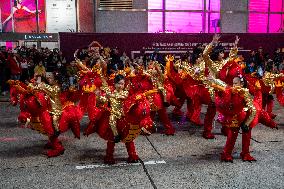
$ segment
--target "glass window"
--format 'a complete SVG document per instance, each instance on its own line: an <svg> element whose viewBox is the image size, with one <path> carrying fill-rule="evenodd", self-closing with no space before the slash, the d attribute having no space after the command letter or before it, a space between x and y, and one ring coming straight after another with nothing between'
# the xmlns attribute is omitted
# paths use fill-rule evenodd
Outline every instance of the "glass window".
<svg viewBox="0 0 284 189"><path fill-rule="evenodd" d="M148 9L163 9L163 1L165 0L148 0Z"/></svg>
<svg viewBox="0 0 284 189"><path fill-rule="evenodd" d="M203 10L203 0L166 0L166 9L169 10Z"/></svg>
<svg viewBox="0 0 284 189"><path fill-rule="evenodd" d="M214 32L219 33L220 31L220 13L207 13L206 16L206 28L205 32L212 33L216 33ZM208 20L210 24L209 26L209 30L208 27Z"/></svg>
<svg viewBox="0 0 284 189"><path fill-rule="evenodd" d="M162 27L163 19L163 13L161 12L148 12L148 32L150 33L154 33L163 31L163 25Z"/></svg>
<svg viewBox="0 0 284 189"><path fill-rule="evenodd" d="M198 33L202 32L202 13L181 12L180 12L167 12L166 15L166 21L165 26L166 30L173 31L179 33Z"/></svg>
<svg viewBox="0 0 284 189"><path fill-rule="evenodd" d="M206 0L206 4L207 10L214 11L220 11L220 0Z"/></svg>
<svg viewBox="0 0 284 189"><path fill-rule="evenodd" d="M269 21L269 33L279 33L281 30L281 14L270 14Z"/></svg>
<svg viewBox="0 0 284 189"><path fill-rule="evenodd" d="M267 12L268 10L269 0L249 0L249 11L256 11Z"/></svg>
<svg viewBox="0 0 284 189"><path fill-rule="evenodd" d="M148 10L149 8L148 17L148 32L160 32L164 30L180 33L199 33L203 31L203 24L205 27L205 32L220 32L220 27L219 23L220 18L220 0L206 0L206 12L204 12L204 0L148 0ZM206 13L206 18L204 21L203 16ZM215 11L219 13L212 13L209 11ZM152 9L159 9L156 11L150 10ZM208 29L208 21L210 24ZM189 12L193 10L195 12ZM162 6L165 5L165 7Z"/></svg>
<svg viewBox="0 0 284 189"><path fill-rule="evenodd" d="M268 16L268 14L249 14L249 18L248 31L250 33L267 33Z"/></svg>
<svg viewBox="0 0 284 189"><path fill-rule="evenodd" d="M282 0L273 0L271 1L270 2L270 12L279 12L283 11L282 4Z"/></svg>

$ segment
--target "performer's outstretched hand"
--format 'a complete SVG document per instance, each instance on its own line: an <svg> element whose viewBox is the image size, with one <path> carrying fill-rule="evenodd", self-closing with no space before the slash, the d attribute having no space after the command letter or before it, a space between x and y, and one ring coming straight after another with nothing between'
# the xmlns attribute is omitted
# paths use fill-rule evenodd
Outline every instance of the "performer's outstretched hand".
<svg viewBox="0 0 284 189"><path fill-rule="evenodd" d="M237 47L238 44L240 39L238 35L236 35L236 38L234 43L234 47Z"/></svg>
<svg viewBox="0 0 284 189"><path fill-rule="evenodd" d="M220 34L214 34L212 42L212 44L217 44L218 43L221 36Z"/></svg>

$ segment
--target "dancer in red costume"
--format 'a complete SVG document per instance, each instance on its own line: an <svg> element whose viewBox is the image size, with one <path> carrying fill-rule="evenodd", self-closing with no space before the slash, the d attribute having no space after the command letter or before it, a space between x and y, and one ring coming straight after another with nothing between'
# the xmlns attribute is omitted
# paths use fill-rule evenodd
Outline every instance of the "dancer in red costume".
<svg viewBox="0 0 284 189"><path fill-rule="evenodd" d="M168 55L166 58L167 62L166 63L165 72L165 76L167 79L167 81L171 87L174 95L177 98L179 98L179 100L176 104L175 107L172 112L174 115L181 116L183 115L183 112L181 110L182 106L186 100L187 100L188 106L189 107L190 105L190 99L187 99L187 98L186 94L183 87L183 77L182 79L183 74L180 70L179 72L178 66L174 63L174 56ZM189 108L188 109L189 112Z"/></svg>
<svg viewBox="0 0 284 189"><path fill-rule="evenodd" d="M254 99L251 98L253 97L249 94L248 89L244 88L244 81L239 77L235 77L233 80L233 87L229 88L225 85L212 85L220 91L216 93L216 100L217 110L221 112L225 116L226 123L222 123L227 127L227 140L221 155L221 160L227 162L233 162L232 152L239 132L240 128L242 128L242 151L240 155L243 161L257 161L250 154L249 150L251 135L251 131L258 123L262 123L271 128L277 128L275 123L270 117L267 112L262 109L262 96L260 88L261 88L260 84L257 81L256 86L256 91Z"/></svg>
<svg viewBox="0 0 284 189"><path fill-rule="evenodd" d="M190 99L190 105L188 105L188 114L190 121L197 125L201 125L200 117L201 109L201 105L204 104L209 105L205 116L203 137L207 139L214 139L215 137L212 131L212 125L214 117L216 113L216 108L214 103L214 99L212 93L214 93L213 89L207 84L207 78L208 72L205 67L205 64L202 58L202 52L200 49L199 51L195 50L194 58L193 60L195 65L191 66L185 63L181 63L180 67L186 72L183 78L183 87L187 95Z"/></svg>
<svg viewBox="0 0 284 189"><path fill-rule="evenodd" d="M106 140L107 140L107 148L105 157L104 162L108 164L116 163L113 156L115 143L120 141L125 143L127 150L129 156L127 161L130 163L137 162L139 158L136 153L134 144L133 140L142 132L149 134L152 126L152 120L150 116L150 104L146 97L149 94L140 92L132 94L133 95L128 94L128 87L124 88L124 84L125 80L123 75L118 75L114 77L115 89L104 81L100 91L98 88L95 93L97 97L97 102L106 105L103 109L102 106L97 108L96 116L96 120L93 119L94 123L93 131L97 132L99 136ZM127 92L127 99L125 97ZM106 92L104 94L100 92Z"/></svg>
<svg viewBox="0 0 284 189"><path fill-rule="evenodd" d="M49 141L45 147L49 148L46 153L48 157L55 157L64 153L65 150L62 144L58 138L59 134L65 132L70 128L74 134L76 138L80 138L80 121L82 117L82 113L78 107L73 104L75 103L69 100L74 98L67 93L69 92L64 92L60 93L58 87L53 79L49 77L49 83L52 85L42 84L35 86L31 84L27 87L23 87L17 83L10 83L11 86L11 90L16 90L20 96L20 107L21 111L18 118L20 122L27 123L24 125L28 125L31 120L32 125L32 129L38 130L39 132L48 136ZM12 95L16 93L11 93L11 101L16 97Z"/></svg>
<svg viewBox="0 0 284 189"><path fill-rule="evenodd" d="M160 119L165 129L164 133L167 135L174 135L175 131L175 129L170 121L170 120L166 111L166 107L164 102L165 99L162 93L156 88L155 87L153 82L152 81L152 75L148 73L144 70L142 66L137 66L135 71L135 75L131 77L129 77L127 83L129 82L130 86L130 91L129 89L130 94L137 92L143 92L152 91L152 93L147 96L151 106L151 116L153 120L157 112L158 114ZM170 103L173 103L173 92L171 92L167 91L167 87L163 87L167 97L166 101ZM162 88L161 86L160 89Z"/></svg>
<svg viewBox="0 0 284 189"><path fill-rule="evenodd" d="M284 96L283 91L284 83L281 82L281 80L277 80L279 81L275 81L275 87L276 95L277 99L280 104L280 105L284 106Z"/></svg>

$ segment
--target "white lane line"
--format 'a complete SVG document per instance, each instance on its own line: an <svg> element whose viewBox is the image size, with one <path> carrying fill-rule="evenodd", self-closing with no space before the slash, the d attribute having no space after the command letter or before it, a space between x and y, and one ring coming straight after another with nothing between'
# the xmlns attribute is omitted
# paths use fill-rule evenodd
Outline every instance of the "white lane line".
<svg viewBox="0 0 284 189"><path fill-rule="evenodd" d="M85 169L103 168L112 167L119 167L132 166L141 165L141 163L116 163L118 164L110 165L102 164L88 165L76 166L76 169L80 170ZM154 160L150 161L144 162L145 165L152 165L161 164L165 164L167 163L163 160L157 161Z"/></svg>

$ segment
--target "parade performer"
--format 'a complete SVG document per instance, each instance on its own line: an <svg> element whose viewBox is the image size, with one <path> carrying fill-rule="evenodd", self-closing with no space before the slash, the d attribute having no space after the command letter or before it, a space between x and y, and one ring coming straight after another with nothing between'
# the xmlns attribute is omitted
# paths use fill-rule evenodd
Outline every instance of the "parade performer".
<svg viewBox="0 0 284 189"><path fill-rule="evenodd" d="M187 64L189 63L179 61L175 64L183 70L183 87L187 96L189 100L190 105L188 105L188 117L193 124L198 125L202 125L200 118L201 109L201 105L204 104L208 105L207 111L205 115L203 137L206 139L214 139L215 137L212 132L213 126L213 120L215 116L216 112L216 108L214 102L214 89L208 84L207 80L208 71L205 66L205 62L203 61L202 54L202 49L195 49L194 52L192 61L193 65Z"/></svg>
<svg viewBox="0 0 284 189"><path fill-rule="evenodd" d="M110 104L110 111L109 124L114 136L114 141L115 143L119 142L121 138L120 137L117 131L116 125L118 119L121 119L124 114L122 107L122 102L127 98L129 93L127 88L125 88L125 80L124 76L119 74L115 76L114 81L115 88L114 91L111 90L105 80L103 78L103 83L101 89L106 92L105 100L107 100ZM104 98L101 95L100 98Z"/></svg>
<svg viewBox="0 0 284 189"><path fill-rule="evenodd" d="M167 98L167 90L166 90L164 85L165 81L165 78L162 71L160 66L158 62L157 61L153 61L149 63L148 68L146 71L147 75L148 73L150 77L154 86L154 88L158 89L161 93L163 97L164 104L167 106L169 106L169 100Z"/></svg>
<svg viewBox="0 0 284 189"><path fill-rule="evenodd" d="M186 100L187 100L188 108L190 104L189 103L190 99L187 99L187 96L186 96L183 85L183 80L182 75L183 77L182 71L180 71L178 66L174 61L175 57L171 55L167 55L166 57L166 61L165 74L164 74L166 78L166 87L169 85L173 92L173 96L176 102L174 103L175 105L175 107L172 112L173 114L178 116L182 116L183 112L181 110L182 106ZM188 110L189 112L189 107ZM178 97L178 101L177 99Z"/></svg>
<svg viewBox="0 0 284 189"><path fill-rule="evenodd" d="M52 123L54 128L56 132L59 132L59 125L58 127L59 122L62 112L62 106L60 98L61 90L59 85L58 80L56 80L54 75L50 75L52 76L48 77L48 83L50 84L41 83L35 86L31 85L28 86L32 88L35 90L39 90L43 92L50 98L51 108L49 111L49 113L52 117Z"/></svg>
<svg viewBox="0 0 284 189"><path fill-rule="evenodd" d="M262 123L271 128L276 128L276 124L270 117L262 108L262 96L259 82L255 83L256 91L254 98L251 95L245 85L245 81L239 77L235 77L233 80L233 87L228 87L226 84L218 82L221 80L213 79L215 84L211 85L220 92L216 92L216 102L217 110L221 112L224 117L226 121L222 123L227 127L227 140L221 155L221 161L229 162L233 162L232 152L239 132L240 128L242 128L242 151L240 155L243 161L257 161L250 154L249 150L251 135L251 131L258 123Z"/></svg>
<svg viewBox="0 0 284 189"><path fill-rule="evenodd" d="M149 91L150 91L154 92L148 95L147 96L147 100L148 99L151 105L151 116L153 120L157 112L158 114L160 119L165 129L165 134L168 135L174 135L175 131L175 129L172 124L168 116L165 105L170 105L164 103L164 97L161 93L157 88L155 88L154 84L152 81L152 75L145 71L143 67L138 65L135 69L135 74L128 78L128 81L130 89L129 91L130 95L141 92L142 93ZM168 102L172 102L170 93L167 92L168 98Z"/></svg>
<svg viewBox="0 0 284 189"><path fill-rule="evenodd" d="M228 57L225 60L224 57L224 50L222 47L218 46L216 46L213 50L213 46L217 44L220 38L220 35L214 35L212 42L207 45L203 52L203 58L205 62L206 67L208 67L211 75L215 78L218 79L220 78L219 74L223 67L230 61L235 59L237 55L238 50L237 45L239 41L239 37L237 35L236 37L233 48L231 50Z"/></svg>
<svg viewBox="0 0 284 189"><path fill-rule="evenodd" d="M283 89L284 83L281 82L281 80L277 80L279 81L275 81L275 86L276 96L279 103L280 104L283 106L284 106L284 100Z"/></svg>

